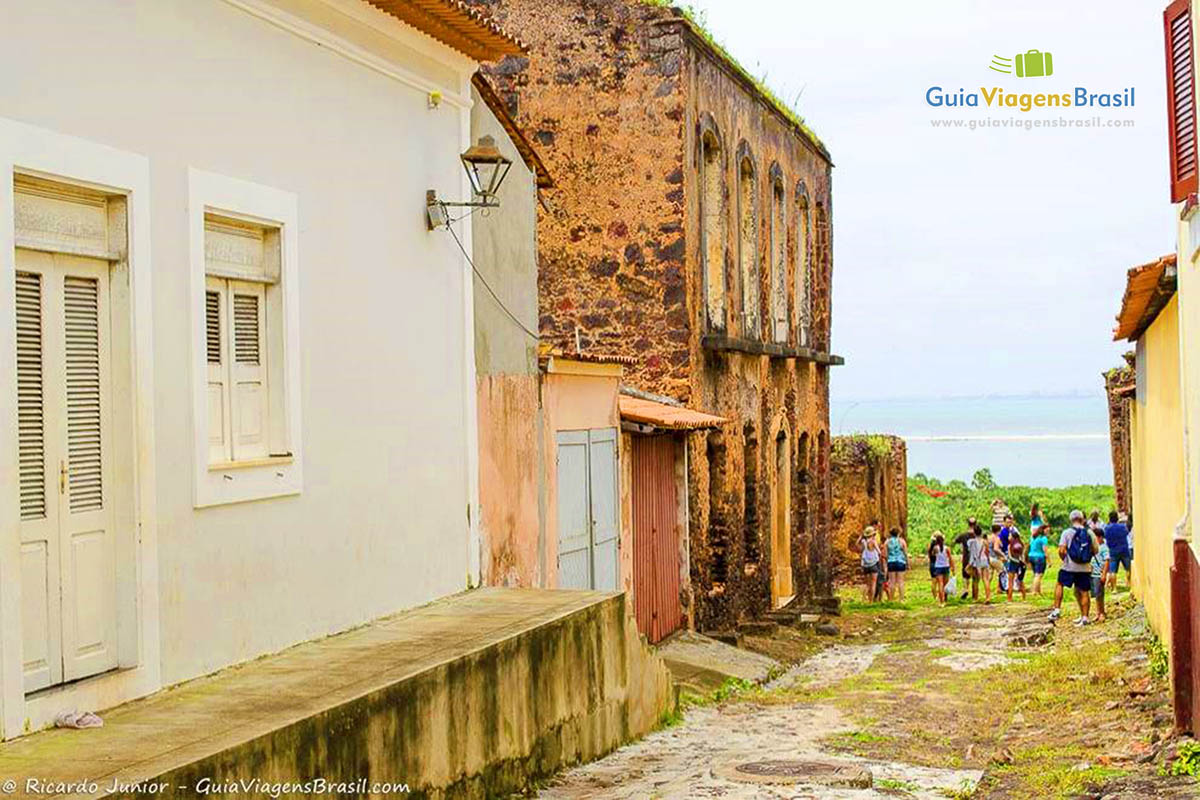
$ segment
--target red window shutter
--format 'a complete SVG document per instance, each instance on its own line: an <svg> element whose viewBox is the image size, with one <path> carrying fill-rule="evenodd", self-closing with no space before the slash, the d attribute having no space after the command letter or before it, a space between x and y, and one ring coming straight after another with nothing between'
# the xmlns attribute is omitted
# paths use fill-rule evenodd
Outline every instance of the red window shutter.
<svg viewBox="0 0 1200 800"><path fill-rule="evenodd" d="M1194 73L1194 59L1190 0L1175 0L1164 11L1168 113L1168 124L1170 151L1171 202L1179 202L1197 191L1198 168Z"/></svg>

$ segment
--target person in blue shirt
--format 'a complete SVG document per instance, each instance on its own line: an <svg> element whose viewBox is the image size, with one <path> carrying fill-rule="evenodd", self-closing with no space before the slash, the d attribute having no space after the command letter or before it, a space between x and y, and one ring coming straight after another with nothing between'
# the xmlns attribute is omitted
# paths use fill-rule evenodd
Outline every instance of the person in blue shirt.
<svg viewBox="0 0 1200 800"><path fill-rule="evenodd" d="M1043 524L1037 530L1031 540L1027 560L1034 574L1033 585L1034 594L1038 596L1042 595L1041 582L1047 569L1049 557L1048 543L1051 530L1048 525Z"/></svg>
<svg viewBox="0 0 1200 800"><path fill-rule="evenodd" d="M1115 590L1116 576L1123 564L1126 572L1127 589L1131 589L1131 572L1132 554L1129 528L1123 523L1119 521L1119 513L1114 510L1109 513L1109 522L1104 528L1104 539L1109 552L1109 563L1112 586Z"/></svg>

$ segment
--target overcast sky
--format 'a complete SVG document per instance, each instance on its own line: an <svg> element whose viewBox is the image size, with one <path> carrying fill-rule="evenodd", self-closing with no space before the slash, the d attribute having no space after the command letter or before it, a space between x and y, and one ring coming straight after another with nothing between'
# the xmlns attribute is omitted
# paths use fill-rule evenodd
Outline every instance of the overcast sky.
<svg viewBox="0 0 1200 800"><path fill-rule="evenodd" d="M831 151L834 162L834 349L848 364L834 370L834 399L1098 391L1101 371L1118 362L1122 347L1110 341L1127 268L1175 250L1168 194L1162 19L1163 0L837 0L695 0L711 31L742 63L795 105ZM952 92L998 86L1008 92L1114 92L1136 87L1133 109L1057 110L934 109L925 104L926 89L936 85ZM931 119L1087 118L1134 119L1132 129L934 129ZM1032 48L1053 53L1054 76L1022 79L988 70L993 54L1011 58Z"/></svg>

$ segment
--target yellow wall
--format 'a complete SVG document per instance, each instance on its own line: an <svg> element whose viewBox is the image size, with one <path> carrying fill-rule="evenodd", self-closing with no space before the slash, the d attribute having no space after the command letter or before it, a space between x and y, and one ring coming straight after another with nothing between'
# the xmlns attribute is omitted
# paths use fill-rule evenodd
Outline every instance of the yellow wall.
<svg viewBox="0 0 1200 800"><path fill-rule="evenodd" d="M1170 642L1170 591L1169 572L1172 562L1175 531L1185 509L1183 418L1180 393L1179 326L1179 299L1177 295L1167 304L1141 338L1137 345L1138 371L1137 399L1131 413L1134 535L1134 591L1145 604L1151 625L1166 644Z"/></svg>
<svg viewBox="0 0 1200 800"><path fill-rule="evenodd" d="M1200 334L1200 242L1200 210L1193 210L1186 219L1180 220L1178 231L1179 243L1177 258L1177 296L1180 302L1179 319L1179 345L1181 352L1185 454L1186 495L1189 499L1188 530L1193 549L1200 554L1200 527L1195 521L1200 509L1195 506L1200 500L1200 352L1196 346L1197 338Z"/></svg>

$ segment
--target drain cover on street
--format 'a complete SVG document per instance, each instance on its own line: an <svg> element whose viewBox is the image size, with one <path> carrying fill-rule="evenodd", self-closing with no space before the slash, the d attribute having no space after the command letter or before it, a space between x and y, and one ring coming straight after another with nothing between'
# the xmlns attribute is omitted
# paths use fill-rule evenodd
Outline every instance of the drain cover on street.
<svg viewBox="0 0 1200 800"><path fill-rule="evenodd" d="M810 759L781 759L746 762L729 765L719 771L723 778L742 782L773 785L787 785L799 783L810 783L833 787L854 788L870 788L873 783L871 773L860 766L839 762Z"/></svg>

